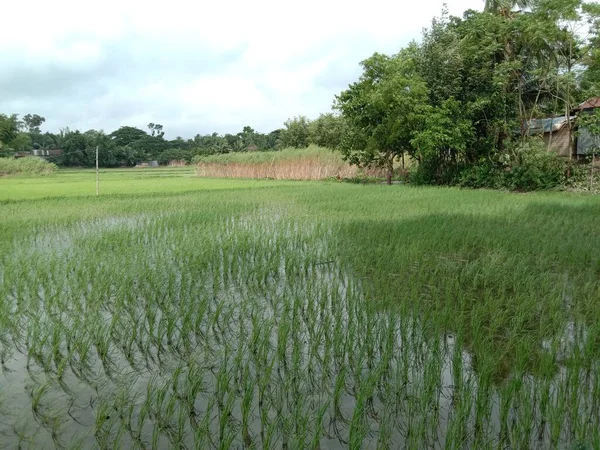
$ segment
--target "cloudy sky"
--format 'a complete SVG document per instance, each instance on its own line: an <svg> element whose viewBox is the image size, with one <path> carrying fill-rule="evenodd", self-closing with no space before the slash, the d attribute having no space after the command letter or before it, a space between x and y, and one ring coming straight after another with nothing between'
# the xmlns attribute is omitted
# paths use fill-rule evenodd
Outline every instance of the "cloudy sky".
<svg viewBox="0 0 600 450"><path fill-rule="evenodd" d="M113 0L90 2L78 0L32 0L3 4L0 31L0 113L37 113L47 118L43 130L55 131L64 126L81 129L102 129L109 132L124 124L144 128L149 122L162 123L168 137L192 137L197 133L238 132L245 124L265 133L281 126L284 120L296 114L314 118L331 108L333 97L360 75L359 62L375 52L393 53L413 39L419 39L420 31L441 11L444 0L419 0L410 4L397 0L373 0L357 2L336 0L305 0L297 3L278 0L163 1ZM459 15L468 8L481 9L484 0L446 0L450 13Z"/></svg>

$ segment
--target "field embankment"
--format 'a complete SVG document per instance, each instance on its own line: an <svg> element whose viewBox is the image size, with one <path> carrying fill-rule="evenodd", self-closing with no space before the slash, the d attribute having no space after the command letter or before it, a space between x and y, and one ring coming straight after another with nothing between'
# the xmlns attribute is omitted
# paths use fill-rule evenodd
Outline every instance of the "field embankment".
<svg viewBox="0 0 600 450"><path fill-rule="evenodd" d="M53 173L57 170L57 166L42 159L35 157L27 157L18 159L10 158L0 158L0 177L14 175L48 175Z"/></svg>
<svg viewBox="0 0 600 450"><path fill-rule="evenodd" d="M311 146L305 149L285 149L280 151L235 153L209 156L198 160L196 168L196 175L203 177L272 179L279 180L318 180L334 178L342 179L353 178L360 176L384 176L380 168L360 169L342 160L341 155L317 146Z"/></svg>

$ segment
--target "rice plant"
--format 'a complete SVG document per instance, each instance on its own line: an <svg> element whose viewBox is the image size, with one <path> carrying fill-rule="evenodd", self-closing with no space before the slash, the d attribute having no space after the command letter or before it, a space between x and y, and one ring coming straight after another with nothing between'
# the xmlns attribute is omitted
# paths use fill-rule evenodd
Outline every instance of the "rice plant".
<svg viewBox="0 0 600 450"><path fill-rule="evenodd" d="M1 204L0 315L0 362L1 448L33 447L120 448L561 448L600 442L600 397L598 317L600 242L595 238L595 218L600 211L599 200L558 194L525 196L486 192L320 184L248 189L241 181L236 190L168 192L153 196L31 200ZM562 228L577 231L554 239Z"/></svg>

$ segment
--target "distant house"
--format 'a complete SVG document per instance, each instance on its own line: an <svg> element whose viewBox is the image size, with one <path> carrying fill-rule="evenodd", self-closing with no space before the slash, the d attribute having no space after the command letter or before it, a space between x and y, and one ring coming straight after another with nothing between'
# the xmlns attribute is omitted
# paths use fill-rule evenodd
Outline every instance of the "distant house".
<svg viewBox="0 0 600 450"><path fill-rule="evenodd" d="M589 153L590 148L600 148L600 136L594 136L585 128L581 127L578 131L576 150L576 154L579 156L583 156ZM595 97L584 102L579 105L573 110L575 113L586 114L591 114L595 109L600 108L600 97Z"/></svg>
<svg viewBox="0 0 600 450"><path fill-rule="evenodd" d="M579 105L575 108L573 110L574 112L585 111L591 111L597 108L600 108L600 97L595 97L590 99L589 99Z"/></svg>
<svg viewBox="0 0 600 450"><path fill-rule="evenodd" d="M61 155L62 155L63 151L59 149L34 149L30 152L33 156L37 156L42 158L47 159L50 157L57 157Z"/></svg>
<svg viewBox="0 0 600 450"><path fill-rule="evenodd" d="M527 134L531 136L542 136L548 150L556 153L560 156L568 157L572 155L573 148L571 142L569 125L575 121L575 116L572 116L567 119L565 116L540 119L533 119L527 123Z"/></svg>
<svg viewBox="0 0 600 450"><path fill-rule="evenodd" d="M135 166L135 168L152 168L159 167L158 161L154 160L150 160L152 161L142 161L138 162Z"/></svg>
<svg viewBox="0 0 600 450"><path fill-rule="evenodd" d="M542 136L548 150L556 153L560 156L567 157L573 156L577 157L587 155L591 146L598 148L600 147L600 136L595 136L590 133L584 128L578 128L576 124L576 114L592 113L595 109L600 108L600 97L594 97L582 103L573 109L569 118L563 116L530 120L525 125L525 134L531 136Z"/></svg>

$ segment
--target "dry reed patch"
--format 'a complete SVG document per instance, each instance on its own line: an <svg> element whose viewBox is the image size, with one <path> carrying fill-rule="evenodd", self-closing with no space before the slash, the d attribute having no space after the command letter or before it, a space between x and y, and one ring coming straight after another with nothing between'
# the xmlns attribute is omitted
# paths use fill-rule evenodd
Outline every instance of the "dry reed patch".
<svg viewBox="0 0 600 450"><path fill-rule="evenodd" d="M318 159L302 159L300 160L287 160L259 163L229 163L225 164L213 163L199 163L196 168L196 175L203 177L272 179L279 180L321 180L331 178L351 178L363 174L374 176L383 176L382 170L377 168L369 169L361 169L344 162L326 161Z"/></svg>

